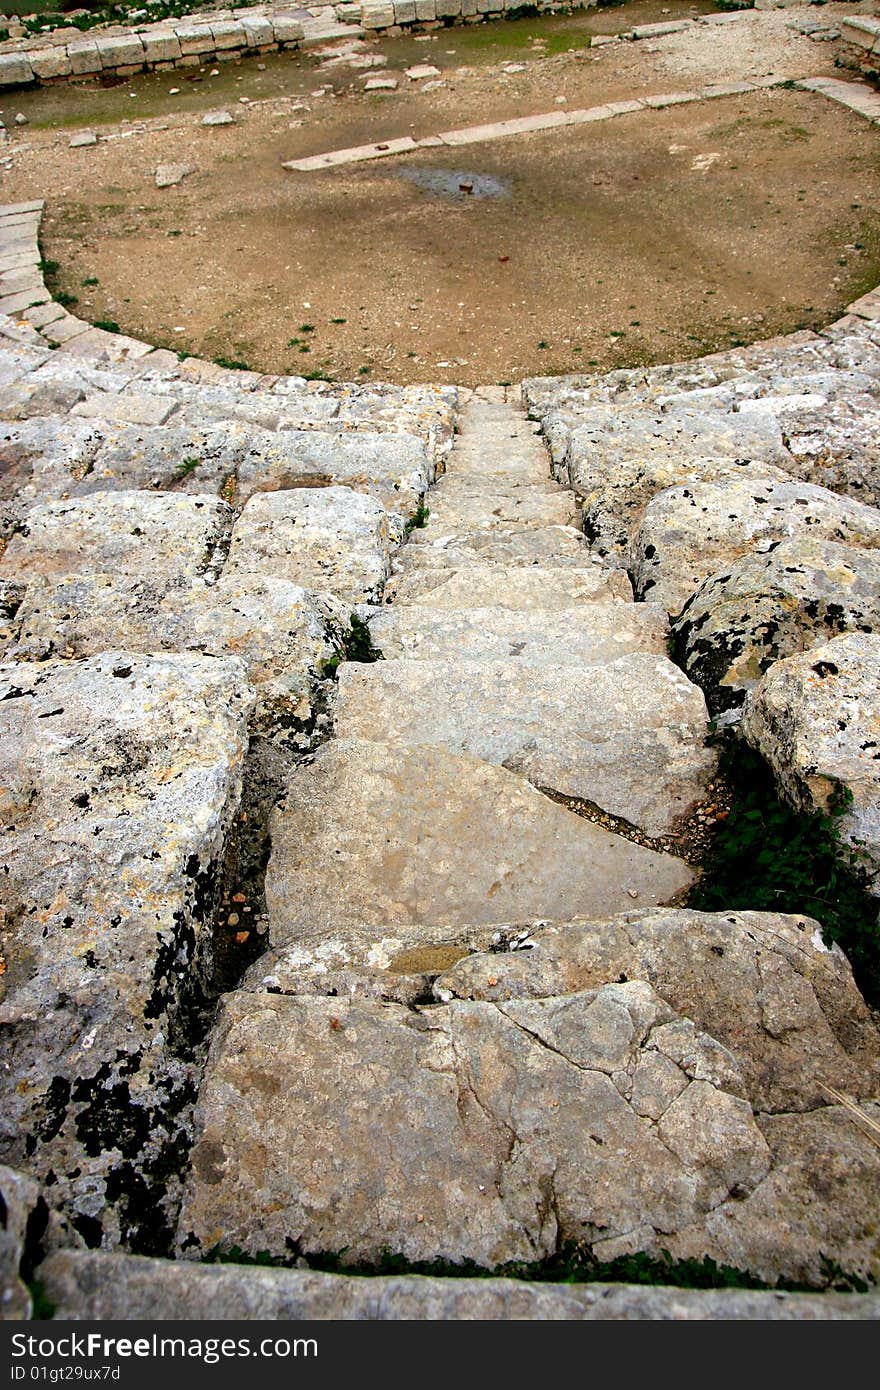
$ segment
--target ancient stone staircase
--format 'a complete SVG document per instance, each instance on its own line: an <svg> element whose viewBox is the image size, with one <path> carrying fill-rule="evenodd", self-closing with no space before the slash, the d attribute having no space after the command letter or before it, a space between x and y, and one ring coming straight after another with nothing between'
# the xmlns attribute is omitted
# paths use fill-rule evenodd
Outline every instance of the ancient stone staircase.
<svg viewBox="0 0 880 1390"><path fill-rule="evenodd" d="M766 912L697 913L682 904L699 868L688 831L716 776L707 707L764 751L789 796L809 802L835 776L855 793L846 827L870 865L876 852L877 466L880 341L870 303L831 329L672 367L524 383L524 407L508 391L338 386L247 374L101 343L50 349L37 331L0 318L3 486L2 848L6 894L0 946L0 1136L7 1221L5 1295L14 1311L28 1307L15 1270L32 1210L50 1210L40 1276L63 1316L198 1316L226 1305L254 1316L462 1316L656 1316L872 1316L877 1298L799 1302L797 1296L552 1289L500 1280L351 1280L307 1270L200 1264L215 1246L294 1263L380 1263L385 1254L461 1268L540 1264L571 1248L600 1262L635 1253L716 1260L759 1276L821 1286L829 1263L857 1276L876 1275L880 1042L846 960L809 917Z"/></svg>

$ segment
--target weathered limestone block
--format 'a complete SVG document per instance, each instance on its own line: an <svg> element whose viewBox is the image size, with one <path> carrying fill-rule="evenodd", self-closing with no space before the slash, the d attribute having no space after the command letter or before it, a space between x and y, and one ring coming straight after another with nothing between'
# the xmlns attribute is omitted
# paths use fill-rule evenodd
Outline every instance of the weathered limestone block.
<svg viewBox="0 0 880 1390"><path fill-rule="evenodd" d="M35 505L63 499L69 496L89 469L103 436L90 422L53 418L45 419L38 416L0 425L0 526L6 534L26 516ZM55 391L49 387L37 387L23 407L28 409L50 404Z"/></svg>
<svg viewBox="0 0 880 1390"><path fill-rule="evenodd" d="M874 506L880 506L880 411L874 393L855 400L829 401L816 411L814 419L785 419L788 449L794 460L789 470L809 481L841 492Z"/></svg>
<svg viewBox="0 0 880 1390"><path fill-rule="evenodd" d="M71 63L64 46L46 46L41 49L29 49L27 53L27 59L35 77L41 80L70 76L71 71Z"/></svg>
<svg viewBox="0 0 880 1390"><path fill-rule="evenodd" d="M302 23L292 14L280 14L274 11L271 18L276 41L283 44L296 44L303 40L305 33Z"/></svg>
<svg viewBox="0 0 880 1390"><path fill-rule="evenodd" d="M283 943L325 924L424 924L428 943L434 922L476 924L624 910L634 899L651 904L667 901L691 883L691 871L680 860L642 848L562 808L511 772L440 749L409 749L358 740L334 739L320 749L313 763L292 771L285 801L272 817L273 850L266 881L272 944Z"/></svg>
<svg viewBox="0 0 880 1390"><path fill-rule="evenodd" d="M20 1276L20 1266L24 1252L29 1220L36 1209L40 1199L39 1188L33 1180L24 1174L0 1164L0 1321L25 1320L31 1318L32 1306L30 1292Z"/></svg>
<svg viewBox="0 0 880 1390"><path fill-rule="evenodd" d="M371 664L347 663L340 668L336 715L337 736L393 743L407 748L432 747L478 758L522 775L535 785L591 802L653 836L665 835L701 799L717 766L717 755L706 747L708 727L704 696L666 657L636 652L597 667L529 666L507 660L388 660Z"/></svg>
<svg viewBox="0 0 880 1390"><path fill-rule="evenodd" d="M97 45L94 41L84 40L67 45L67 51L72 75L90 75L102 71L103 65Z"/></svg>
<svg viewBox="0 0 880 1390"><path fill-rule="evenodd" d="M251 14L246 11L238 13L238 21L244 31L247 45L252 48L267 47L274 44L274 29L271 21L266 15L258 14Z"/></svg>
<svg viewBox="0 0 880 1390"><path fill-rule="evenodd" d="M248 448L250 432L245 425L234 422L209 425L201 429L173 421L159 426L130 424L114 425L101 422L102 440L94 455L89 471L76 488L77 495L123 489L164 489L197 494L220 493L229 479L234 479L238 465Z"/></svg>
<svg viewBox="0 0 880 1390"><path fill-rule="evenodd" d="M0 87L12 87L22 85L27 85L34 81L34 72L27 54L10 52L0 54Z"/></svg>
<svg viewBox="0 0 880 1390"><path fill-rule="evenodd" d="M144 46L139 35L131 33L121 33L117 35L98 35L95 40L104 68L131 67L141 66L144 61Z"/></svg>
<svg viewBox="0 0 880 1390"><path fill-rule="evenodd" d="M409 605L447 611L495 606L512 611L557 612L605 602L612 599L632 600L632 589L625 571L609 569L595 562L585 568L567 567L551 568L538 564L532 566L520 565L514 562L474 563L460 569L436 567L410 568L390 581L387 592L399 606Z"/></svg>
<svg viewBox="0 0 880 1390"><path fill-rule="evenodd" d="M161 579L169 587L207 572L231 520L230 508L212 496L158 494L136 491L114 491L33 507L22 530L12 538L0 562L0 577L18 579L40 575L61 576L66 574L104 572L136 576L146 573Z"/></svg>
<svg viewBox="0 0 880 1390"><path fill-rule="evenodd" d="M368 620L374 646L389 660L405 657L430 661L450 658L494 660L506 657L524 665L591 665L609 661L632 651L667 653L667 621L665 612L656 605L609 600L592 605L588 622L581 621L569 610L542 610L528 615L501 606L468 608L451 611L416 603L376 609Z"/></svg>
<svg viewBox="0 0 880 1390"><path fill-rule="evenodd" d="M824 947L819 923L805 917L759 912L704 913L681 908L627 913L611 920L540 924L515 938L516 949L471 954L461 959L435 980L435 994L444 1001L454 997L491 1000L564 994L595 988L622 977L644 979L675 1009L724 1044L735 1055L750 1103L759 1111L808 1110L828 1102L823 1084L865 1099L877 1095L880 1087L880 1033L854 982L848 962L839 950Z"/></svg>
<svg viewBox="0 0 880 1390"><path fill-rule="evenodd" d="M6 645L8 659L33 661L97 655L111 646L139 652L188 651L214 656L234 656L241 660L256 691L260 717L288 714L306 725L311 721L313 689L326 664L339 656L351 613L328 595L314 595L272 574L222 578L212 585L199 580L190 587L168 588L162 577L137 577L100 573L59 577L38 577L30 582Z"/></svg>
<svg viewBox="0 0 880 1390"><path fill-rule="evenodd" d="M703 688L712 714L737 707L775 661L809 649L846 630L880 631L880 553L804 536L780 542L770 551L743 555L720 573L707 578L672 624L677 656L692 680Z"/></svg>
<svg viewBox="0 0 880 1390"><path fill-rule="evenodd" d="M6 665L2 670L0 803L6 910L0 945L6 966L0 987L0 1157L43 1180L52 1174L51 1201L88 1240L130 1241L137 1250L161 1248L173 1208L193 1075L187 1019L210 972L214 881L228 826L238 806L252 697L239 662L194 656L142 656L111 650L84 662Z"/></svg>
<svg viewBox="0 0 880 1390"><path fill-rule="evenodd" d="M773 665L746 701L742 725L743 735L770 764L782 795L798 809L830 811L843 789L853 798L839 819L841 837L858 852L874 881L880 873L880 635L850 633Z"/></svg>
<svg viewBox="0 0 880 1390"><path fill-rule="evenodd" d="M499 1278L442 1278L406 1275L365 1278L310 1271L229 1264L212 1265L85 1251L61 1251L51 1256L40 1268L40 1276L59 1319L96 1321L201 1319L296 1320L603 1320L872 1320L880 1316L880 1294L803 1294L738 1290L699 1290L627 1284L551 1284Z"/></svg>
<svg viewBox="0 0 880 1390"><path fill-rule="evenodd" d="M751 477L747 480L727 479L671 488L657 495L647 508L632 547L631 570L637 594L665 604L671 613L677 613L704 580L747 552L769 548L772 542L805 535L866 548L880 547L880 511L807 483Z"/></svg>
<svg viewBox="0 0 880 1390"><path fill-rule="evenodd" d="M464 1003L413 1012L395 1005L237 994L228 996L215 1034L198 1108L198 1137L180 1223L180 1238L208 1248L218 1242L281 1251L290 1238L304 1251L344 1251L353 1263L391 1249L409 1259L472 1260L489 1269L513 1260L538 1260L574 1237L600 1252L626 1233L699 1226L712 1208L754 1191L769 1169L769 1150L744 1099L731 1054L672 1011L646 984L633 982L559 999L492 1004ZM668 1065L674 1073L659 1121L641 1113L635 1081L642 1068ZM690 1056L668 1038L673 1024L688 1032Z"/></svg>
<svg viewBox="0 0 880 1390"><path fill-rule="evenodd" d="M284 431L276 433L250 431L251 438L238 467L236 494L240 505L256 492L341 485L372 496L390 513L395 512L406 518L415 510L433 477L433 463L423 442L413 435L377 434L333 435L318 431Z"/></svg>
<svg viewBox="0 0 880 1390"><path fill-rule="evenodd" d="M390 543L388 518L384 508L374 500L344 486L257 493L250 498L235 525L225 573L231 576L273 574L311 589L326 590L351 603L375 600L390 569Z"/></svg>
<svg viewBox="0 0 880 1390"><path fill-rule="evenodd" d="M172 28L161 29L156 25L141 31L140 37L144 47L144 60L150 64L162 62L176 62L181 56L181 48L179 39Z"/></svg>

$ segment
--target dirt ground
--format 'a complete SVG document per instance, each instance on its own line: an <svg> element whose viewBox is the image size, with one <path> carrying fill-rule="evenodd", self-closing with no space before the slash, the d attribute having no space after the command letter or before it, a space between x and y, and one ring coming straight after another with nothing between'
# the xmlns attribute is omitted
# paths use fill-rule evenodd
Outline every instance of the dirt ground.
<svg viewBox="0 0 880 1390"><path fill-rule="evenodd" d="M60 86L5 99L4 120L20 109L31 123L8 137L1 187L3 201L46 196L42 249L59 266L53 282L84 316L169 347L270 371L398 381L516 381L525 375L670 360L831 320L847 302L880 280L880 228L870 211L880 203L880 136L868 123L815 95L784 89L625 116L605 123L310 174L283 171L283 160L359 143L493 120L746 77L833 74L834 48L791 33L791 9L649 42L587 46L589 37L695 12L696 6L641 3L564 18L443 30L429 38L371 43L357 53L386 60L373 70L326 63L332 55L255 60L140 78L113 88ZM153 178L158 164L177 160L195 167L180 186L159 190ZM412 62L430 62L442 70L433 91L403 76ZM368 96L363 81L380 70L399 77L398 92ZM89 126L103 137L95 148L68 149L71 128ZM232 110L234 126L202 128L204 110Z"/></svg>

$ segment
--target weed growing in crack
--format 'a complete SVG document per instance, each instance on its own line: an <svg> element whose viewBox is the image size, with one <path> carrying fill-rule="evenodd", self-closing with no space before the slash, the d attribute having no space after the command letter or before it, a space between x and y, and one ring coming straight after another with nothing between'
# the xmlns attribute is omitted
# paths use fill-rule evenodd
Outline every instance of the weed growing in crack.
<svg viewBox="0 0 880 1390"><path fill-rule="evenodd" d="M427 524L428 519L430 515L430 511L423 501L420 501L417 507L411 516L406 520L405 527L405 532L408 536L413 530L424 528Z"/></svg>

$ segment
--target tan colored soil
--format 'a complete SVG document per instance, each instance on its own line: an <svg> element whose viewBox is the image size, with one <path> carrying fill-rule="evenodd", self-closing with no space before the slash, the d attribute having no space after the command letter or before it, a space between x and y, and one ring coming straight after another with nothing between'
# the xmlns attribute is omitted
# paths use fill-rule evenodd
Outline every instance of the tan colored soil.
<svg viewBox="0 0 880 1390"><path fill-rule="evenodd" d="M371 44L401 81L400 92L376 98L361 91L367 73L288 58L226 65L218 75L167 73L108 90L59 88L28 95L31 126L10 137L13 166L4 179L4 201L46 194L43 253L59 264L57 287L78 299L77 312L177 350L234 360L265 370L393 380L514 381L525 375L677 358L829 320L880 277L880 232L868 212L880 202L880 139L869 124L817 96L785 89L626 116L607 123L313 174L284 172L281 161L328 149L553 109L559 96L571 107L747 76L804 76L833 71L833 45L812 43L785 27L791 10L645 43L586 48L586 37L661 17L656 4L569 18L443 31L429 41ZM400 175L405 167L491 175L510 187L506 197L482 200L459 190L439 197ZM441 66L445 85L425 94L401 74L414 59ZM183 160L197 168L180 186L158 191L152 178L158 163ZM71 120L111 137L91 149L68 149ZM236 112L235 127L204 129L200 113L223 106ZM319 82L331 82L337 95L311 96ZM137 107L140 124L124 124L120 112ZM527 64L522 73L504 74L510 61Z"/></svg>

